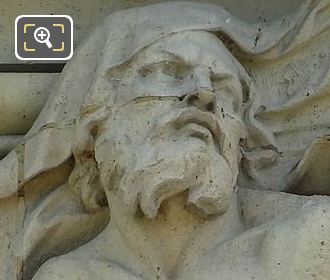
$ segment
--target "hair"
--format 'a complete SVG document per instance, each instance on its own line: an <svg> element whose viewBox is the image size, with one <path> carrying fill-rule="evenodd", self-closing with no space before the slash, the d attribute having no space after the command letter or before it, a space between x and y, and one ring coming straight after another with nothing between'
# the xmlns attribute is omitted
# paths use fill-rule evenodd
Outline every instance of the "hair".
<svg viewBox="0 0 330 280"><path fill-rule="evenodd" d="M80 116L77 120L76 125L76 136L73 154L75 161L74 168L69 177L69 188L80 197L82 203L87 210L92 211L96 211L101 208L109 206L108 204L104 190L101 185L99 168L95 157L95 153L94 149L95 145L95 140L100 131L102 126L102 122L110 116L111 112L107 106L100 105L96 106L87 106L82 109Z"/></svg>

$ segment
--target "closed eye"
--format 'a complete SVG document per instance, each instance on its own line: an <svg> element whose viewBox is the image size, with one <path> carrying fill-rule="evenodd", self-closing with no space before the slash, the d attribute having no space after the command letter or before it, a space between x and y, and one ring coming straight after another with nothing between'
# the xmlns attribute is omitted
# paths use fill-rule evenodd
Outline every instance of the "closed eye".
<svg viewBox="0 0 330 280"><path fill-rule="evenodd" d="M175 80L179 82L184 80L191 75L192 70L190 66L186 64L181 61L170 61L166 60L147 65L140 69L138 72L141 79L147 79L151 78L163 81L175 81Z"/></svg>

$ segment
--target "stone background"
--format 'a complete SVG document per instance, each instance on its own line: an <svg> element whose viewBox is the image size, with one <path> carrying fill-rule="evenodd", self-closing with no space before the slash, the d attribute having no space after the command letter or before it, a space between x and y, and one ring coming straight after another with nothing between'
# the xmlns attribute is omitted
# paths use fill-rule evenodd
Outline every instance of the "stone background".
<svg viewBox="0 0 330 280"><path fill-rule="evenodd" d="M159 2L165 2L160 0L92 0L28 0L0 0L0 55L1 59L0 63L23 63L16 59L14 52L14 25L15 19L18 15L27 14L64 14L69 15L73 18L74 24L74 46L77 46L82 39L87 35L89 30L99 23L104 17L113 12L121 9L136 6ZM304 1L300 0L279 0L275 1L271 0L207 0L202 2L207 2L220 4L241 19L251 22L257 22L279 18L293 10Z"/></svg>

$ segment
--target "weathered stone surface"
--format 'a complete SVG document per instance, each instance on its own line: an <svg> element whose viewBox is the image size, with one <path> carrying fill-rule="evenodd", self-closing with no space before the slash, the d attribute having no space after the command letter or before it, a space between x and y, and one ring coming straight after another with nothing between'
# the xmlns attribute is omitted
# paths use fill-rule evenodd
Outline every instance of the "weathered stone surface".
<svg viewBox="0 0 330 280"><path fill-rule="evenodd" d="M58 74L40 73L0 73L0 139L2 135L10 135L25 134L30 128L40 112L56 80Z"/></svg>
<svg viewBox="0 0 330 280"><path fill-rule="evenodd" d="M330 276L330 239L329 136L330 132L329 51L330 1L307 1L278 20L256 24L238 19L219 5L176 1L120 11L107 16L80 46L59 77L33 126L20 142L0 163L0 208L0 235L3 241L0 256L0 274L4 279L41 280L178 279L274 280L317 279L328 280Z"/></svg>
<svg viewBox="0 0 330 280"><path fill-rule="evenodd" d="M78 46L84 39L89 32L96 26L101 23L104 18L110 14L119 10L131 7L145 5L153 3L162 2L162 0L111 0L107 1L101 0L60 0L56 1L46 0L31 0L27 2L23 0L12 1L8 0L2 0L0 4L0 63L25 63L17 60L13 51L14 47L14 25L15 19L18 15L27 14L64 14L69 15L73 18L74 24L74 47ZM271 1L247 0L249 1L231 0L208 0L208 2L222 5L238 17L248 21L255 22L271 21L284 15L296 9L303 1L301 0L290 0L292 1L279 0L275 3Z"/></svg>

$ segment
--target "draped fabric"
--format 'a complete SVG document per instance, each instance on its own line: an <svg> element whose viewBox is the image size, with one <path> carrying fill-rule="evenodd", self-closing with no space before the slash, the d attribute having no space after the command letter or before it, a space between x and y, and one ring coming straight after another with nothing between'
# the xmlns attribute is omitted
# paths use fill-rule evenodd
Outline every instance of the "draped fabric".
<svg viewBox="0 0 330 280"><path fill-rule="evenodd" d="M2 160L1 169L7 159L14 162L17 170L17 188L10 186L10 193L4 190L6 186L0 183L0 191L7 196L16 195L24 189L27 210L24 228L25 236L23 259L28 260L30 264L39 264L53 255L50 250L59 254L83 243L97 234L109 217L103 213L93 214L87 213L75 199L66 193L65 175L61 184L44 187L44 182L50 182L38 177L47 176L49 170L55 172L52 178L56 181L56 173L63 168L70 169L75 138L75 126L77 118L89 109L103 104L104 88L99 88L96 82L96 78L104 75L110 69L123 64L128 61L139 51L163 37L180 32L198 30L209 31L223 39L226 44L233 46L233 53L249 73L253 82L250 89L257 101L250 119L257 128L263 130L262 122L271 132L269 137L281 155L278 165L262 168L252 164L255 157L262 160L265 142L252 141L253 151L260 151L260 155L246 155L251 166L242 171L249 173L247 177L243 174L238 180L243 186L283 191L289 188L286 182L296 183L306 172L310 163L309 158L315 155L314 150L307 147L318 145L312 141L329 133L328 120L323 120L321 128L311 136L308 126L301 130L307 132L305 141L300 141L301 147L297 150L286 143L294 143L293 133L296 128L294 124L282 123L287 119L291 109L306 105L307 90L315 100L327 94L329 73L327 67L318 70L318 74L313 75L315 86L312 92L304 86L305 79L292 91L292 95L287 98L285 94L285 85L281 84L285 79L286 67L298 58L291 54L329 30L330 21L330 1L320 1L310 0L303 3L294 13L276 21L257 24L246 23L238 19L219 6L213 4L189 2L173 2L156 4L117 12L108 16L100 26L82 43L66 66L60 78L54 87L42 111L21 145L7 157ZM70 226L81 227L87 233L82 236L70 236ZM45 188L46 198L40 202L32 193L37 188ZM17 160L12 160L13 152L17 155ZM308 109L302 111L296 112L297 116ZM45 237L52 233L51 240ZM2 182L13 182L11 178ZM277 61L283 61L277 67ZM289 126L283 130L283 124ZM327 55L324 60L329 59Z"/></svg>

